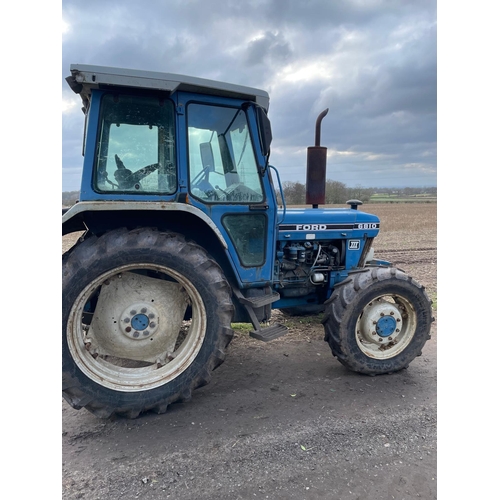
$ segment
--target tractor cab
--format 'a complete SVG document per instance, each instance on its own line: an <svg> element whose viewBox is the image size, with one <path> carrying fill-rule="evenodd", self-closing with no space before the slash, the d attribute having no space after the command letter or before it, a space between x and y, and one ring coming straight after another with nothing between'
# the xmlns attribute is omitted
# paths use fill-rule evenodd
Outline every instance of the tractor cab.
<svg viewBox="0 0 500 500"><path fill-rule="evenodd" d="M84 164L79 204L66 215L69 227L74 230L74 216L78 210L80 224L98 232L123 223L123 213L114 213L114 209L133 211L129 222L150 224L153 219L162 228L176 228L184 221L184 231L196 240L202 237L215 247L214 251L226 253L236 280L241 287L269 285L272 281L277 205L268 165L272 135L267 113L270 98L266 92L256 89L179 75L80 65L72 65L68 82L72 89L81 96L86 120Z"/></svg>

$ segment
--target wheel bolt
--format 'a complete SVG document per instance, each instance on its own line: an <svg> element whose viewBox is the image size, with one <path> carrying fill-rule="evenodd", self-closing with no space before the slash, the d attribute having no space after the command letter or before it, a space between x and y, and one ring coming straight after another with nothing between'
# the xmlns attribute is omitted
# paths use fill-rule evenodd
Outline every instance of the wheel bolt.
<svg viewBox="0 0 500 500"><path fill-rule="evenodd" d="M393 310L392 312L391 310L390 315L393 316L394 314Z"/></svg>
<svg viewBox="0 0 500 500"><path fill-rule="evenodd" d="M372 335L376 335L376 331L374 331L373 330Z"/></svg>
<svg viewBox="0 0 500 500"><path fill-rule="evenodd" d="M396 329L396 332L399 333L401 331L398 329Z"/></svg>
<svg viewBox="0 0 500 500"><path fill-rule="evenodd" d="M143 314L147 312L147 309L146 308L142 308L141 310L141 314L142 312Z"/></svg>
<svg viewBox="0 0 500 500"><path fill-rule="evenodd" d="M132 330L130 326L126 327L125 330L126 332L130 332Z"/></svg>
<svg viewBox="0 0 500 500"><path fill-rule="evenodd" d="M388 337L388 340L391 341L392 341L392 337Z"/></svg>
<svg viewBox="0 0 500 500"><path fill-rule="evenodd" d="M382 313L381 311L380 316L383 317L384 315L383 311Z"/></svg>

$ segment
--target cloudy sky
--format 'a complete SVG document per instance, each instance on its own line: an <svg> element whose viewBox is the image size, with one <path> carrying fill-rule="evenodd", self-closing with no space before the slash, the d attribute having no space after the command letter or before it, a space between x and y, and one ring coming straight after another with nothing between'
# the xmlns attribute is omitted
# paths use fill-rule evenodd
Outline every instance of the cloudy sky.
<svg viewBox="0 0 500 500"><path fill-rule="evenodd" d="M211 0L85 1L63 0L62 71L63 129L62 147L63 191L78 190L80 186L83 119L79 97L71 92L65 80L72 62L184 74L261 88L269 92L271 101L269 113L273 128L271 163L279 169L282 181L305 182L306 148L314 144L314 128L317 115L327 107L329 112L322 122L322 145L329 147L327 177L350 186L377 187L436 186L436 93L437 89L436 44L436 0Z"/></svg>

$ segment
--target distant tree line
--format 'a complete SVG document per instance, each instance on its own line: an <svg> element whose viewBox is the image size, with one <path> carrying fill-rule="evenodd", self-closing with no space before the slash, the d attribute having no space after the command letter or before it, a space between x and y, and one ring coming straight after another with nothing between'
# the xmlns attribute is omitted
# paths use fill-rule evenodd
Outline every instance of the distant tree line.
<svg viewBox="0 0 500 500"><path fill-rule="evenodd" d="M325 204L343 204L349 199L357 199L366 203L376 191L374 188L367 188L359 187L349 188L344 184L340 182L331 180L326 180L325 191ZM299 182L285 181L282 184L285 201L287 205L302 205L306 203L306 185ZM279 203L282 203L279 191L277 195Z"/></svg>
<svg viewBox="0 0 500 500"><path fill-rule="evenodd" d="M359 186L353 187L348 187L344 184L340 182L327 179L325 187L325 204L343 204L348 200L353 199L357 199L365 203L369 202L370 198L377 193L384 193L395 196L413 196L423 194L437 196L437 187L416 187L394 188L390 187L384 188L367 188ZM282 185L285 201L287 205L304 205L306 202L306 185L299 182L285 181ZM277 194L278 202L282 204L280 191L277 189Z"/></svg>
<svg viewBox="0 0 500 500"><path fill-rule="evenodd" d="M340 182L331 180L326 180L325 193L325 204L343 204L350 199L357 199L365 203L369 201L371 196L377 193L385 193L397 196L412 196L422 194L437 196L437 187L417 187L393 188L389 187L385 188L366 188L359 186L351 188ZM299 182L286 181L282 183L285 200L287 205L304 205L306 202L306 185ZM80 191L62 192L62 202L63 206L72 206L79 198ZM281 195L278 189L277 194L278 202L282 205Z"/></svg>

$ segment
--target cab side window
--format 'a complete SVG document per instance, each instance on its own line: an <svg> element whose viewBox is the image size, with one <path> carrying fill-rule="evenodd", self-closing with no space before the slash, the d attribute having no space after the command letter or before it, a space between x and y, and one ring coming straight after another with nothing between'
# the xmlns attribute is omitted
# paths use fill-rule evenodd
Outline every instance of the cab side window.
<svg viewBox="0 0 500 500"><path fill-rule="evenodd" d="M257 203L262 202L264 198L262 185L254 152L246 115L243 110L239 109L192 103L188 107L187 114L188 126L189 170L189 181L190 191L193 196L207 203Z"/></svg>
<svg viewBox="0 0 500 500"><path fill-rule="evenodd" d="M94 181L97 191L105 193L136 192L158 194L173 194L177 187L175 152L174 106L171 101L148 97L107 94L101 99L100 134L94 176Z"/></svg>

